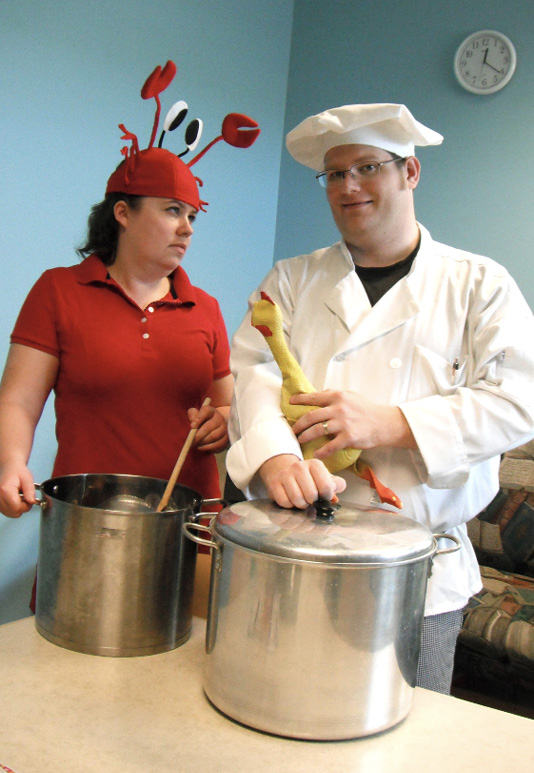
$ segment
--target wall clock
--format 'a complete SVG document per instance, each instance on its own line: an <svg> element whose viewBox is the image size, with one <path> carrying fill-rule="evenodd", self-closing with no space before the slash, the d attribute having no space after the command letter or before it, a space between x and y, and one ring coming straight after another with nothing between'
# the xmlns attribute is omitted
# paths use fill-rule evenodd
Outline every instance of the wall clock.
<svg viewBox="0 0 534 773"><path fill-rule="evenodd" d="M482 30L469 35L461 44L456 53L454 61L454 70L459 83L470 92L480 95L491 94L503 88L511 79L514 73L517 59L515 49L511 41L502 33L490 30Z"/></svg>

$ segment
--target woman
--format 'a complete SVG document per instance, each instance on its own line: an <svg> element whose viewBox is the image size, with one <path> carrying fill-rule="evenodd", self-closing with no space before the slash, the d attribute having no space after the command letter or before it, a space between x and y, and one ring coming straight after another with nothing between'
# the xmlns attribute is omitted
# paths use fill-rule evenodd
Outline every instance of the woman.
<svg viewBox="0 0 534 773"><path fill-rule="evenodd" d="M105 198L90 214L87 243L78 251L84 259L80 265L46 270L30 292L17 319L0 391L0 511L11 517L18 517L35 503L34 481L27 465L37 424L50 391L54 390L58 449L52 476L91 473L138 474L167 480L190 428L199 428L181 473L179 482L197 490L204 498L219 497L219 480L214 454L227 445L227 421L233 385L228 363L230 347L217 300L191 284L181 265L191 240L196 213L202 208L197 179L180 158L165 149L152 147L159 118L159 93L174 77L169 62L162 72L158 67L144 85L141 96L156 98L158 108L149 148L139 151L137 138L122 127L132 147L108 181ZM254 140L248 139L231 143L245 148ZM211 397L211 405L201 407L205 396Z"/></svg>
<svg viewBox="0 0 534 773"><path fill-rule="evenodd" d="M30 508L36 499L33 478L27 466L34 431L50 391L55 390L58 451L52 475L97 472L139 474L168 479L190 427L198 427L194 445L183 468L179 481L200 491L204 497L219 497L216 463L212 453L223 449L227 442L226 424L233 382L228 367L228 342L217 302L190 284L180 265L191 239L197 209L181 199L161 197L135 197L111 194L92 212L87 243L81 252L90 253L80 265L46 271L29 294L13 330L12 343L0 389L0 511L15 518ZM101 243L100 230L116 231L116 249ZM213 403L198 410L205 396Z"/></svg>

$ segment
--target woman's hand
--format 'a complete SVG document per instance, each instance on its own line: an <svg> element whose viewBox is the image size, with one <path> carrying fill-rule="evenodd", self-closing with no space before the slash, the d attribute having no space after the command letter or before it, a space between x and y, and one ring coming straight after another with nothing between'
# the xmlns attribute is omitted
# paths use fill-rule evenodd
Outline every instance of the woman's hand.
<svg viewBox="0 0 534 773"><path fill-rule="evenodd" d="M35 501L34 480L27 466L33 440L34 432L49 394L56 380L59 364L57 357L21 344L11 344L0 388L0 511L10 517L18 517L29 509Z"/></svg>
<svg viewBox="0 0 534 773"><path fill-rule="evenodd" d="M5 464L0 470L0 512L9 517L14 518L18 518L21 514L30 510L36 499L35 494L35 489L33 477L26 465L21 462L10 462Z"/></svg>
<svg viewBox="0 0 534 773"><path fill-rule="evenodd" d="M324 459L336 451L346 448L368 449L382 446L416 448L416 443L409 426L399 407L377 404L360 394L346 391L326 390L322 392L295 395L290 398L290 404L316 406L317 410L305 412L293 425L293 430L301 444L327 434L331 437L330 441L314 453L317 459Z"/></svg>
<svg viewBox="0 0 534 773"><path fill-rule="evenodd" d="M200 451L217 453L226 449L229 442L227 427L233 391L234 379L230 374L212 382L207 394L211 401L211 405L203 405L200 409L190 408L188 414L192 429L198 428L193 445Z"/></svg>
<svg viewBox="0 0 534 773"><path fill-rule="evenodd" d="M210 405L205 405L199 410L191 407L188 411L188 417L191 424L191 429L197 429L193 445L200 451L215 453L222 451L227 447L228 443L227 419L223 413L216 408Z"/></svg>
<svg viewBox="0 0 534 773"><path fill-rule="evenodd" d="M266 487L269 497L282 507L305 509L319 498L329 501L337 494L345 490L346 482L343 478L330 474L324 464L316 459L302 460L291 454L283 454L269 459L260 467L259 474Z"/></svg>

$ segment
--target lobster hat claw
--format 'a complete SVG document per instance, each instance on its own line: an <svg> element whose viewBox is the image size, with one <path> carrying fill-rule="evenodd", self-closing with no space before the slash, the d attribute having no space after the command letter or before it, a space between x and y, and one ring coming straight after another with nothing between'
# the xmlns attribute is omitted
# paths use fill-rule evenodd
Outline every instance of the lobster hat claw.
<svg viewBox="0 0 534 773"><path fill-rule="evenodd" d="M439 145L443 142L443 136L417 121L405 105L386 103L347 105L331 109L305 119L286 136L286 147L296 161L317 171L323 171L325 155L331 148L348 144L361 144L374 146L403 157L414 155L415 146Z"/></svg>
<svg viewBox="0 0 534 773"><path fill-rule="evenodd" d="M141 151L126 159L112 174L107 182L106 194L117 192L127 194L174 199L185 202L193 207L198 211L201 207L197 181L190 169L181 159L167 150L160 148L150 148Z"/></svg>
<svg viewBox="0 0 534 773"><path fill-rule="evenodd" d="M254 142L260 131L256 122L247 116L235 113L228 115L223 122L222 134L216 138L186 165L179 157L161 147L164 134L173 130L181 123L187 112L187 104L182 101L175 104L176 110L171 109L164 122L164 128L157 147L153 147L159 125L161 105L159 94L169 86L176 74L176 65L170 59L163 67L157 66L146 80L141 90L141 96L144 100L155 98L156 110L148 149L140 150L137 136L128 130L123 123L118 125L123 133L121 139L131 142L131 146L122 147L121 152L125 159L108 180L106 194L117 193L175 199L189 204L197 210L204 210L208 203L200 199L198 186L202 186L202 181L193 175L190 169L217 141L224 140L235 147L247 148ZM186 133L186 149L180 156L193 149L198 141L200 120L195 120L196 128L193 139Z"/></svg>

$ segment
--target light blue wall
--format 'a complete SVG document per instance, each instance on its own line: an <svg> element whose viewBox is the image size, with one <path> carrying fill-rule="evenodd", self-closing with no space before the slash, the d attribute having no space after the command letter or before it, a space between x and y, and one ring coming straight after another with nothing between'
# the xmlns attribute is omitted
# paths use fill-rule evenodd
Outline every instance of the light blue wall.
<svg viewBox="0 0 534 773"><path fill-rule="evenodd" d="M338 0L329 4L321 0L296 0L286 115L286 131L291 129L307 116L337 105L358 102L405 102L419 120L443 134L446 139L441 147L420 149L422 180L416 192L417 215L438 240L495 258L509 269L520 285L530 305L534 309L534 45L534 4L529 0L488 0L468 3L458 0ZM278 259L328 245L339 238L321 190L310 171L295 162L284 149L282 164L275 255ZM518 62L515 76L505 89L493 95L475 96L462 89L456 81L452 64L457 47L468 34L480 29L497 29L509 36L517 49Z"/></svg>
<svg viewBox="0 0 534 773"><path fill-rule="evenodd" d="M139 136L141 148L148 144L154 116L155 101L143 102L139 94L143 82L155 66L173 58L179 69L173 84L162 94L163 115L175 100L186 99L193 115L204 119L205 133L199 149L220 133L221 122L228 112L244 112L259 121L262 132L252 149L238 150L220 142L194 168L203 181L202 197L211 203L207 213L197 217L195 238L184 265L193 281L218 297L231 334L243 316L247 296L272 263L293 4L284 0L167 0L47 0L46 4L27 0L12 0L0 4L0 175L0 272L3 293L0 326L0 362L5 358L10 333L22 301L36 278L48 267L75 263L74 249L84 237L89 207L103 197L106 179L121 159L119 121ZM35 509L15 522L0 516L0 623L26 615L37 550L39 510ZM38 429L30 466L38 482L49 477L55 451L52 406L48 404ZM164 146L179 152L185 147L171 134Z"/></svg>

